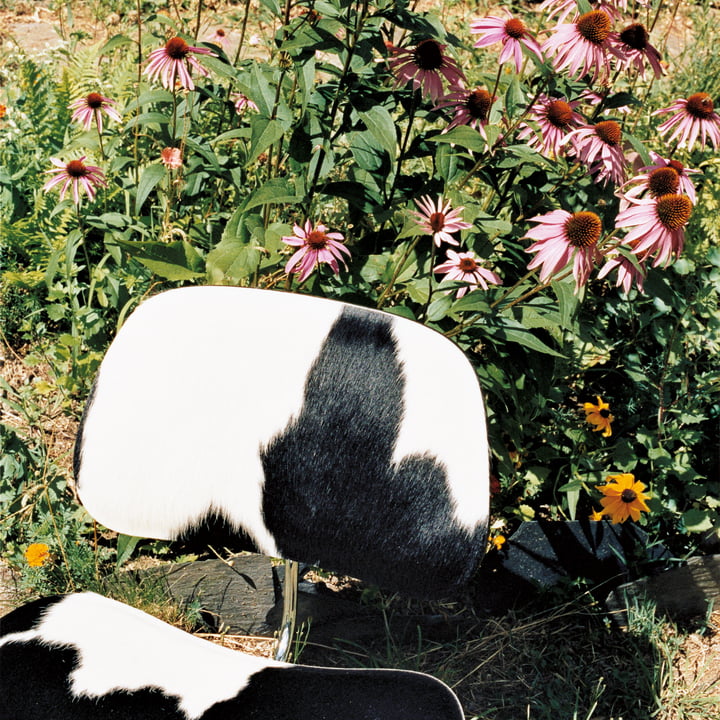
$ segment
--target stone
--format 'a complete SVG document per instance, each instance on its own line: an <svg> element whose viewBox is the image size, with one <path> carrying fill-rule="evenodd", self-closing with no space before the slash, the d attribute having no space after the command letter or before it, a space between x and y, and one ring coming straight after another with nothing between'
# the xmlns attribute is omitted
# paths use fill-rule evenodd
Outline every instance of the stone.
<svg viewBox="0 0 720 720"><path fill-rule="evenodd" d="M629 561L640 559L660 564L667 562L669 554L664 547L648 548L647 534L635 525L629 523L613 525L605 521L580 520L576 521L540 521L524 522L508 540L501 551L491 551L484 560L474 583L474 592L476 605L487 613L501 612L518 601L532 596L540 589L551 587L564 579L586 578L592 585L617 584L628 579L627 566Z"/></svg>
<svg viewBox="0 0 720 720"><path fill-rule="evenodd" d="M268 618L276 603L276 588L270 558L258 555L244 554L231 557L227 562L219 559L213 559L191 562L168 564L138 572L143 575L160 580L170 597L181 605L200 604L202 618L212 631L251 635L272 635L276 628Z"/></svg>

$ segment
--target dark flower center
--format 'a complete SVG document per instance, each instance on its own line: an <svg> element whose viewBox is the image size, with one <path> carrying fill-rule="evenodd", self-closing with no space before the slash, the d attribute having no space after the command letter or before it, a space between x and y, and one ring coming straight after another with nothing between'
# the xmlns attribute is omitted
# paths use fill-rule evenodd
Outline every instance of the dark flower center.
<svg viewBox="0 0 720 720"><path fill-rule="evenodd" d="M182 38L176 37L172 37L166 44L165 49L168 56L175 60L180 60L184 59L190 50L188 45Z"/></svg>
<svg viewBox="0 0 720 720"><path fill-rule="evenodd" d="M620 498L624 502L629 504L637 500L637 495L635 491L631 489L627 488L622 491Z"/></svg>
<svg viewBox="0 0 720 720"><path fill-rule="evenodd" d="M434 40L429 39L421 42L415 49L413 53L415 63L421 70L437 70L443 66L443 59L442 50L440 44Z"/></svg>
<svg viewBox="0 0 720 720"><path fill-rule="evenodd" d="M603 43L610 35L612 24L609 16L604 12L600 10L594 10L580 16L576 22L577 29L583 37L590 42L598 45Z"/></svg>
<svg viewBox="0 0 720 720"><path fill-rule="evenodd" d="M595 129L596 135L606 144L612 146L617 146L622 137L622 133L620 125L616 122L611 120L606 121L602 121L596 124Z"/></svg>
<svg viewBox="0 0 720 720"><path fill-rule="evenodd" d="M433 232L439 232L444 228L445 224L445 214L441 212L435 212L430 215L428 219L429 224Z"/></svg>
<svg viewBox="0 0 720 720"><path fill-rule="evenodd" d="M604 408L600 410L599 410L598 414L603 418L607 419L610 415L610 411L608 409Z"/></svg>
<svg viewBox="0 0 720 720"><path fill-rule="evenodd" d="M526 27L524 23L519 19L511 18L505 24L505 32L511 37L516 39L520 39L525 35L526 31Z"/></svg>
<svg viewBox="0 0 720 720"><path fill-rule="evenodd" d="M678 174L678 175L682 176L684 172L684 165L680 161L672 159L668 162L668 166L674 168Z"/></svg>
<svg viewBox="0 0 720 720"><path fill-rule="evenodd" d="M466 107L471 116L476 119L482 120L486 120L493 100L489 92L481 88L477 88L468 95L466 102Z"/></svg>
<svg viewBox="0 0 720 720"><path fill-rule="evenodd" d="M216 31L216 36L220 38L224 38L226 35L225 31L221 28L218 28Z"/></svg>
<svg viewBox="0 0 720 720"><path fill-rule="evenodd" d="M586 211L581 211L572 214L566 221L564 227L568 241L574 246L580 248L589 247L595 245L599 239L602 229L602 224L600 218L595 213Z"/></svg>
<svg viewBox="0 0 720 720"><path fill-rule="evenodd" d="M646 49L648 42L648 34L643 24L633 23L620 32L619 36L621 41L626 45L635 50L642 51Z"/></svg>
<svg viewBox="0 0 720 720"><path fill-rule="evenodd" d="M702 120L707 120L711 118L714 112L714 108L712 100L707 93L696 93L687 98L686 108L689 113L695 117Z"/></svg>
<svg viewBox="0 0 720 720"><path fill-rule="evenodd" d="M648 182L648 187L652 197L659 197L665 195L677 193L679 186L679 174L671 165L653 170L649 175Z"/></svg>
<svg viewBox="0 0 720 720"><path fill-rule="evenodd" d="M96 109L101 108L103 104L103 97L99 94L94 92L90 92L86 97L86 103L89 108Z"/></svg>
<svg viewBox="0 0 720 720"><path fill-rule="evenodd" d="M89 172L87 168L83 162L79 160L71 160L66 165L66 171L68 175L74 178L78 178L83 177L89 174Z"/></svg>
<svg viewBox="0 0 720 720"><path fill-rule="evenodd" d="M547 110L547 119L554 126L562 129L568 127L568 126L572 119L573 112L571 107L567 102L560 100L554 100L549 103Z"/></svg>
<svg viewBox="0 0 720 720"><path fill-rule="evenodd" d="M328 241L328 237L324 232L317 230L313 230L307 235L306 240L306 244L310 246L313 249L322 249L326 247Z"/></svg>
<svg viewBox="0 0 720 720"><path fill-rule="evenodd" d="M678 194L668 194L660 197L657 201L656 210L657 216L661 223L669 230L677 230L683 227L688 221L692 212L692 202L687 196Z"/></svg>
<svg viewBox="0 0 720 720"><path fill-rule="evenodd" d="M477 263L474 259L470 258L463 258L458 262L458 267L461 271L466 272L473 272L478 267Z"/></svg>

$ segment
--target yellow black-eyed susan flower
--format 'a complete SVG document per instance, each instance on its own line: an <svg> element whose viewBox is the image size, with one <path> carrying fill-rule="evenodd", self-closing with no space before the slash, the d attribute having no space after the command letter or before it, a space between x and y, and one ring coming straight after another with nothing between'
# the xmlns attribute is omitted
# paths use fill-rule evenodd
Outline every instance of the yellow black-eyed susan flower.
<svg viewBox="0 0 720 720"><path fill-rule="evenodd" d="M646 502L649 496L643 493L647 486L641 482L636 481L633 474L627 473L607 477L606 485L599 487L604 496L600 501L603 508L600 514L609 516L613 524L625 522L629 517L636 522L639 518L641 512L650 512Z"/></svg>
<svg viewBox="0 0 720 720"><path fill-rule="evenodd" d="M610 412L609 404L603 401L600 396L596 396L597 404L589 402L583 403L583 408L586 414L586 422L595 426L592 431L597 432L602 431L603 436L607 437L611 436L612 432L611 424L615 418Z"/></svg>

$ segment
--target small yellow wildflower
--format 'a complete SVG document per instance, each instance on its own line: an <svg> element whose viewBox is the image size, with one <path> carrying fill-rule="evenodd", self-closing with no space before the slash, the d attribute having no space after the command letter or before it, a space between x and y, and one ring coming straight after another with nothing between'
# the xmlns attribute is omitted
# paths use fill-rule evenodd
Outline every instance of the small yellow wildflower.
<svg viewBox="0 0 720 720"><path fill-rule="evenodd" d="M592 521L597 522L601 520L602 520L603 514L601 511L593 510L594 511L590 514L589 519Z"/></svg>
<svg viewBox="0 0 720 720"><path fill-rule="evenodd" d="M24 554L26 560L29 566L34 567L42 567L50 558L49 546L44 543L34 543L29 545Z"/></svg>
<svg viewBox="0 0 720 720"><path fill-rule="evenodd" d="M596 396L597 404L587 402L583 403L583 408L586 414L586 422L596 426L592 431L603 431L603 437L609 437L612 433L611 424L615 418L610 412L609 408L609 404L604 402L600 396Z"/></svg>
<svg viewBox="0 0 720 720"><path fill-rule="evenodd" d="M493 545L496 550L501 550L503 545L506 543L506 538L502 535L495 535L491 540Z"/></svg>
<svg viewBox="0 0 720 720"><path fill-rule="evenodd" d="M635 480L634 475L627 473L609 476L605 485L600 487L600 491L606 496L600 500L603 507L601 515L609 515L613 524L622 523L630 517L636 522L639 518L641 512L650 512L645 501L650 497L642 492L647 488L645 484Z"/></svg>

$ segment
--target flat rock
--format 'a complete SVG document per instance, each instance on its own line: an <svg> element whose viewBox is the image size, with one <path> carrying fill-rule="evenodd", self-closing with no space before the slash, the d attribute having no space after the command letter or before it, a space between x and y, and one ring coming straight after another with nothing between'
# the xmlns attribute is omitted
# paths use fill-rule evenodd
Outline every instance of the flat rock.
<svg viewBox="0 0 720 720"><path fill-rule="evenodd" d="M171 564L136 572L140 575L160 581L171 598L182 605L199 604L203 619L213 631L252 635L272 635L276 627L267 618L276 603L276 588L270 558L258 555L238 555L226 562L217 559Z"/></svg>
<svg viewBox="0 0 720 720"><path fill-rule="evenodd" d="M614 586L628 579L627 564L630 559L642 559L663 564L669 556L663 547L648 549L647 534L636 526L631 524L613 525L604 521L535 521L522 523L499 552L493 551L485 558L474 584L474 593L476 605L487 613L502 611L542 589L551 587L564 579L586 578L594 585L608 584Z"/></svg>

